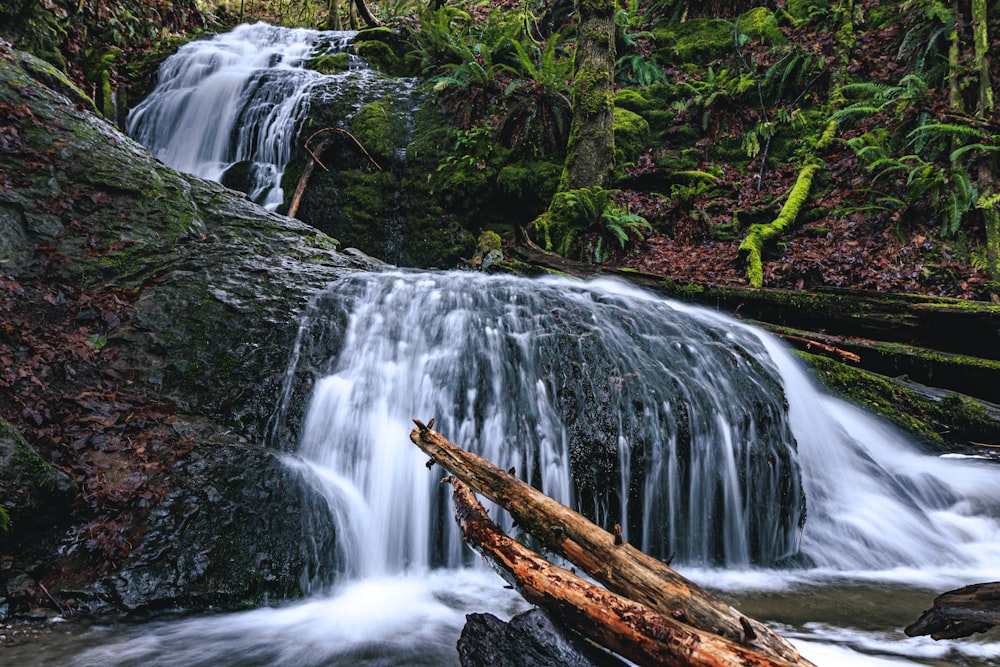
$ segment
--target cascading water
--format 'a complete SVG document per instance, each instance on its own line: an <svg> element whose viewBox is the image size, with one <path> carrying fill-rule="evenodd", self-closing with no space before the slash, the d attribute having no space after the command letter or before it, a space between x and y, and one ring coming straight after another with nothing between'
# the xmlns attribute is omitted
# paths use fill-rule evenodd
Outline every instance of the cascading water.
<svg viewBox="0 0 1000 667"><path fill-rule="evenodd" d="M1000 642L988 638L954 647L903 638L898 629L925 607L933 591L1000 578L1000 467L976 460L947 459L923 453L901 434L870 415L816 390L795 359L770 336L707 310L675 303L616 283L488 277L475 273L390 273L346 277L318 296L302 324L274 430L277 447L299 450L287 460L327 496L330 513L304 520L335 522L339 543L326 572L310 572L317 594L297 605L102 632L68 662L78 665L456 665L455 643L467 610L514 614L524 604L463 547L435 471L408 438L412 418L436 418L439 431L609 526L620 522L628 540L661 558L674 553L681 573L741 599L739 607L766 622L775 620L818 665L996 665ZM164 65L158 89L130 118L130 132L172 166L218 180L234 162L249 161L259 173L253 197L273 208L281 201L280 175L311 97L335 94L340 82L300 68L301 61L339 41L329 34L257 26L188 45ZM54 664L68 661L33 649L21 664ZM879 612L896 604L889 626ZM364 85L369 100L381 90Z"/></svg>
<svg viewBox="0 0 1000 667"><path fill-rule="evenodd" d="M299 144L301 127L315 99L329 105L332 99L350 95L354 110L365 101L384 95L386 85L401 85L366 67L358 56L349 56L350 68L335 74L322 74L304 67L310 59L321 55L344 52L355 33L281 28L262 23L238 26L234 31L184 45L159 68L156 88L128 115L127 132L157 157L175 169L221 182L230 168L243 164L247 170L245 187L250 197L272 211L284 201L280 180L294 148Z"/></svg>
<svg viewBox="0 0 1000 667"><path fill-rule="evenodd" d="M374 274L345 279L318 299L301 336L338 349L327 374L316 382L299 453L336 482L331 502L341 516L353 516L369 532L360 542L378 553L361 559L378 572L461 563L461 539L454 527L439 535L432 530L445 512L435 476L419 475L423 455L398 433L406 433L411 416L435 417L440 431L568 504L576 504L608 528L619 522L632 542L662 558L674 553L688 562L773 563L796 554L802 507L797 462L778 377L757 337L737 327L724 328L662 301L635 302L609 288L458 274ZM368 499L365 512L344 509L361 498ZM349 316L330 319L324 313L348 311ZM315 357L307 345L299 354Z"/></svg>
<svg viewBox="0 0 1000 667"><path fill-rule="evenodd" d="M643 550L693 565L761 566L787 562L845 571L931 566L979 567L986 571L1000 562L1000 489L997 466L942 459L919 453L892 429L840 401L818 393L790 355L766 335L710 312L671 302L611 282L530 281L462 273L426 274L388 273L351 277L338 282L317 300L302 333L299 361L337 349L315 383L299 454L330 481L330 502L375 553L354 555L363 574L463 563L460 536L440 527L445 510L435 476L423 474L424 456L405 439L411 417L437 418L437 428L460 445L477 452L606 525L620 523Z"/></svg>

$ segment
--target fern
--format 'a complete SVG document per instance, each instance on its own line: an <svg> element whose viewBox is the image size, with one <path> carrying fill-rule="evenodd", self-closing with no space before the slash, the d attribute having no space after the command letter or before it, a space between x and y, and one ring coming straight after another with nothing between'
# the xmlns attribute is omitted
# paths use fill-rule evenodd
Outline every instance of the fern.
<svg viewBox="0 0 1000 667"><path fill-rule="evenodd" d="M533 226L548 250L553 250L563 256L599 263L606 261L610 256L613 249L626 250L630 244L642 239L643 233L653 229L647 220L614 204L613 197L617 191L594 187L557 193L549 210L533 222Z"/></svg>

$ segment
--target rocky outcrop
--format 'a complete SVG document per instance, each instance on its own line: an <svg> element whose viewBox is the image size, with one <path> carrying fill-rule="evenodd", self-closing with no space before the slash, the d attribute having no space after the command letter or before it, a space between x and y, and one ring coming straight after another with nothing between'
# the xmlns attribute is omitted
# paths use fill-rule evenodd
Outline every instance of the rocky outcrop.
<svg viewBox="0 0 1000 667"><path fill-rule="evenodd" d="M537 608L513 617L509 622L504 622L491 614L469 614L458 643L458 650L462 667L619 667L625 664L614 656L585 641L578 636L570 635L557 628L545 613Z"/></svg>
<svg viewBox="0 0 1000 667"><path fill-rule="evenodd" d="M334 529L304 525L312 510L323 511L323 500L282 463L276 450L264 448L268 423L277 405L299 312L319 289L341 274L367 266L363 260L336 252L334 241L305 224L261 209L238 192L172 171L91 111L85 97L46 63L0 45L0 270L11 280L128 296L132 303L124 322L110 326L99 344L113 351L113 368L98 369L121 379L121 391L169 404L170 419L145 429L155 442L182 441L188 444L157 460L146 459L157 485L129 516L119 507L114 568L99 567L79 556L85 536L79 527L101 508L85 507L80 491L53 471L51 495L14 491L5 482L18 475L8 456L3 457L4 508L14 520L7 535L0 532L1 584L20 581L10 600L11 613L41 606L54 611L69 601L86 610L107 607L124 611L168 606L239 605L302 594L330 568ZM92 446L79 439L80 452L60 444L60 431L96 429L93 424L55 423L43 414L18 426L19 414L0 415L15 423L26 439L15 446L48 465L44 457L65 456L60 468L80 470L68 457L81 457ZM127 482L132 460L108 447L85 460L88 466L111 465ZM16 406L16 397L8 396L0 406ZM21 549L28 538L37 548ZM271 442L280 449L295 442Z"/></svg>

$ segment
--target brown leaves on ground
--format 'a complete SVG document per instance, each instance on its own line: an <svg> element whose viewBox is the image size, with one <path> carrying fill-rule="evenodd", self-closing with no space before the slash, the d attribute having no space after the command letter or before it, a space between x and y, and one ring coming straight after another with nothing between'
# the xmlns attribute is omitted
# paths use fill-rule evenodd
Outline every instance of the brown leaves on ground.
<svg viewBox="0 0 1000 667"><path fill-rule="evenodd" d="M68 284L55 284L43 275L18 280L0 275L0 411L42 456L76 482L80 492L73 509L76 537L68 552L81 558L81 566L102 573L138 544L141 537L134 522L162 500L166 491L162 471L194 445L175 434L170 426L175 407L157 398L143 383L116 370L120 337L126 334L135 292L111 288L95 291Z"/></svg>

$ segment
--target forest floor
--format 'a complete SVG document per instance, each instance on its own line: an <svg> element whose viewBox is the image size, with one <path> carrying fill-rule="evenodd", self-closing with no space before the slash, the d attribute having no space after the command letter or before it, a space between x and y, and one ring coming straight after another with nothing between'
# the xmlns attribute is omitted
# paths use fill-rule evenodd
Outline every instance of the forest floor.
<svg viewBox="0 0 1000 667"><path fill-rule="evenodd" d="M918 227L901 234L878 220L823 219L821 233L816 235L817 226L811 226L788 238L764 258L764 287L796 290L829 287L974 299L988 299L985 275L981 270L957 258L966 251L935 236L935 230ZM745 267L738 259L739 240L723 241L708 240L686 241L664 233L656 233L641 241L630 253L607 264L665 276L679 284L695 283L710 286L747 286Z"/></svg>

